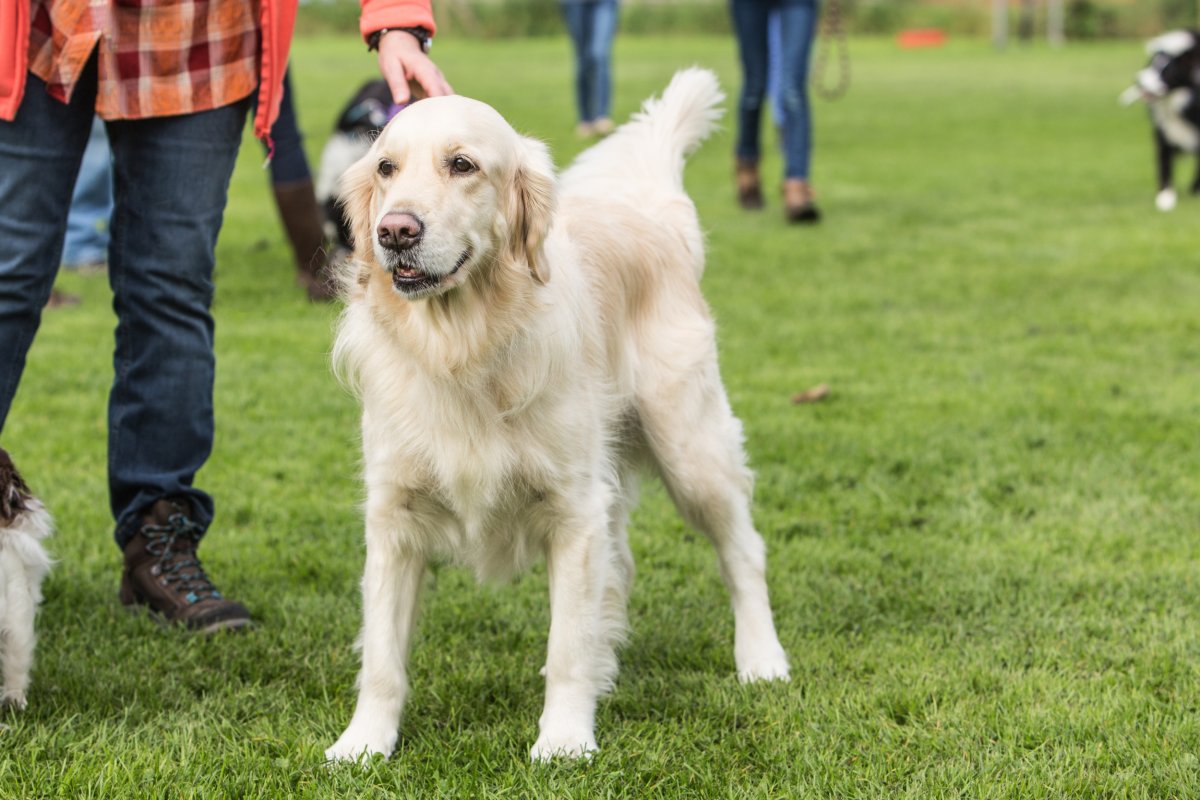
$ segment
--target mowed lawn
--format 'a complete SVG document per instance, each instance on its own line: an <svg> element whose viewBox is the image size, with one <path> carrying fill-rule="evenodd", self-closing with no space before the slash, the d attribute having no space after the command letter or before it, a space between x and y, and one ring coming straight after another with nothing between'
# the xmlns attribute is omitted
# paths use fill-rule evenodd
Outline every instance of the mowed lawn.
<svg viewBox="0 0 1200 800"><path fill-rule="evenodd" d="M60 286L84 297L82 306L47 313L3 439L59 519L29 710L1 718L0 797L620 797L1151 797L1200 795L1200 200L1184 196L1172 215L1154 210L1150 134L1144 113L1115 102L1143 58L1139 42L993 51L981 42L907 53L882 40L852 42L854 86L842 102L816 101L815 181L826 220L818 228L786 228L775 189L781 163L768 137L766 212L740 212L731 191L733 118L690 160L686 180L710 238L704 288L717 316L723 372L757 475L755 519L769 546L769 579L780 635L793 663L790 684L739 686L733 673L731 615L710 546L680 522L660 488L649 486L630 533L639 569L619 684L598 710L599 754L584 764L529 765L540 707L548 614L544 570L504 587L477 587L466 572L441 566L429 582L411 667L413 689L395 757L360 768L321 764L353 708L362 547L356 405L329 374L328 355L336 309L309 305L297 291L256 142L247 137L218 251L218 437L200 484L216 496L219 515L202 551L222 590L248 604L260 623L250 635L195 640L126 614L117 601L119 554L112 544L105 486L105 418L113 321L103 277L63 276ZM457 89L492 103L522 131L549 141L561 165L577 152L566 40L483 42L442 37L433 52ZM739 83L731 38L621 39L616 47L616 110L622 119L683 65L712 66L733 98ZM293 71L313 161L343 102L375 66L360 43L349 36L298 40ZM792 405L791 395L823 382L833 390L822 404Z"/></svg>

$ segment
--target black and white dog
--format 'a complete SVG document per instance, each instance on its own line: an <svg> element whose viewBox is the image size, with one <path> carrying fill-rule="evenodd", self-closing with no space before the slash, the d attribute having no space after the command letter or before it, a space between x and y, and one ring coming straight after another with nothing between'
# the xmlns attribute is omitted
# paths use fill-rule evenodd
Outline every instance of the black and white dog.
<svg viewBox="0 0 1200 800"><path fill-rule="evenodd" d="M1155 199L1156 205L1161 211L1170 211L1176 206L1176 197L1172 177L1174 157L1180 151L1200 156L1200 32L1189 30L1176 30L1147 41L1146 49L1151 61L1137 73L1134 84L1121 94L1121 100L1126 106L1141 99L1147 104L1153 125L1157 160L1158 191ZM1200 158L1191 189L1192 194L1200 194Z"/></svg>
<svg viewBox="0 0 1200 800"><path fill-rule="evenodd" d="M334 132L323 149L318 174L316 192L325 214L325 235L332 244L330 261L339 260L353 250L351 232L340 203L338 181L347 168L364 156L384 126L402 108L393 103L391 92L383 79L367 81L361 86L343 109L336 123Z"/></svg>
<svg viewBox="0 0 1200 800"><path fill-rule="evenodd" d="M41 502L30 491L5 450L0 447L0 704L21 709L25 707L35 649L35 615L42 598L41 585L51 566L51 560L41 543L51 534L53 526L51 517Z"/></svg>

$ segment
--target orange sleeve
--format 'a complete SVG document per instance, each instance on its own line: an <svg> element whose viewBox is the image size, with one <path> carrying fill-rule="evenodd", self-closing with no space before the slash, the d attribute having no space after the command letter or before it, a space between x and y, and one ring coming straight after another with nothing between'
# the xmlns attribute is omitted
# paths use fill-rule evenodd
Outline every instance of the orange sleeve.
<svg viewBox="0 0 1200 800"><path fill-rule="evenodd" d="M426 29L432 34L437 33L430 0L361 0L360 32L365 41L367 35L384 28L421 27Z"/></svg>

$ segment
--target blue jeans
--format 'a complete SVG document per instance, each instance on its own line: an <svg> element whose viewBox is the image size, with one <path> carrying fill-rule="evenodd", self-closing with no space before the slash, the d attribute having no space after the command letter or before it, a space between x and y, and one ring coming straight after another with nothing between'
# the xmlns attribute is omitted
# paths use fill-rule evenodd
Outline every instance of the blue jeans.
<svg viewBox="0 0 1200 800"><path fill-rule="evenodd" d="M768 14L768 62L767 93L771 107L772 120L777 127L782 127L783 119L782 83L781 79L782 69L782 31L779 11L777 7Z"/></svg>
<svg viewBox="0 0 1200 800"><path fill-rule="evenodd" d="M755 161L760 159L761 119L768 78L768 15L778 9L782 44L781 51L780 96L782 100L785 177L808 179L812 141L808 88L808 68L819 12L817 0L731 0L731 11L743 72L743 84L738 106L738 133L735 153L740 159Z"/></svg>
<svg viewBox="0 0 1200 800"><path fill-rule="evenodd" d="M617 27L618 9L617 0L564 0L560 4L573 45L576 59L575 85L578 117L580 122L590 123L610 116L611 98L611 52Z"/></svg>
<svg viewBox="0 0 1200 800"><path fill-rule="evenodd" d="M123 545L139 526L141 513L158 498L183 496L191 501L197 522L206 528L213 515L213 499L193 486L193 478L210 455L213 438L214 323L211 314L215 246L248 107L248 99L211 111L153 119L109 121L106 128L112 145L115 201L108 271L116 317L114 380L109 397L108 479L118 545ZM50 98L42 81L31 75L15 121L0 123L0 269L0 432L3 427L60 261L70 200L94 114L96 75L94 58L67 105Z"/></svg>
<svg viewBox="0 0 1200 800"><path fill-rule="evenodd" d="M90 135L76 182L68 216L66 237L62 263L68 269L86 264L105 263L107 259L110 221L113 207L111 153L103 121L97 116L93 122Z"/></svg>
<svg viewBox="0 0 1200 800"><path fill-rule="evenodd" d="M283 91L278 118L271 128L270 135L274 145L274 153L269 165L271 183L276 186L292 184L311 179L311 171L303 145L303 137L299 127L295 107L289 67L284 76Z"/></svg>

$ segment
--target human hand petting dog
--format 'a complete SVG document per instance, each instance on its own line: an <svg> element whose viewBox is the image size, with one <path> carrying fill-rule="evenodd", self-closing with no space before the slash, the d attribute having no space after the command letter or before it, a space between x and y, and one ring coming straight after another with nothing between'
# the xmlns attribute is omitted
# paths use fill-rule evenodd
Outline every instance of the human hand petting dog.
<svg viewBox="0 0 1200 800"><path fill-rule="evenodd" d="M422 49L421 43L413 36L402 30L394 30L381 36L378 45L378 60L380 72L388 84L397 105L402 105L416 99L454 94L454 91L437 66Z"/></svg>

